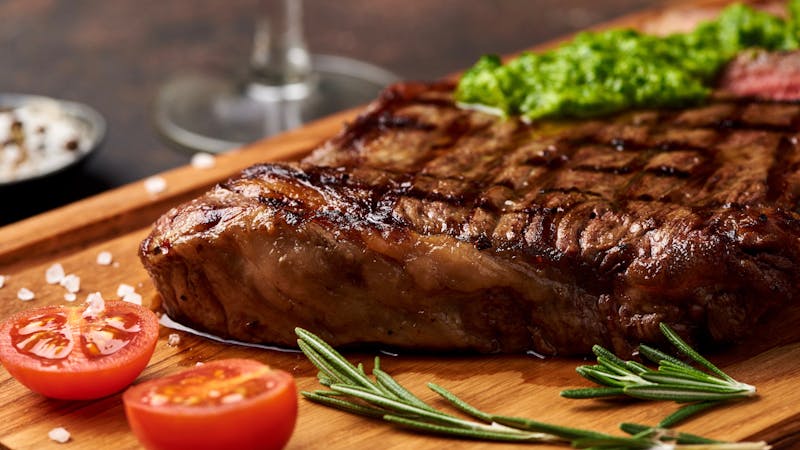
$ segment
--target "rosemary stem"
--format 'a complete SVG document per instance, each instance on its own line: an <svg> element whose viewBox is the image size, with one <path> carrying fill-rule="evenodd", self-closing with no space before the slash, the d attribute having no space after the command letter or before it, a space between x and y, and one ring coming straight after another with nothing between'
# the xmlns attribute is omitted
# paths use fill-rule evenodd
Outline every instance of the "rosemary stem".
<svg viewBox="0 0 800 450"><path fill-rule="evenodd" d="M359 388L343 385L332 385L330 389L346 394L351 395L374 405L393 411L417 417L427 418L438 422L463 428L476 430L495 431L499 430L512 432L518 430L499 424L485 424L461 419L438 411L433 409L421 408L402 401L387 398Z"/></svg>
<svg viewBox="0 0 800 450"><path fill-rule="evenodd" d="M727 377L717 378L679 362L675 363L658 353L647 351L659 364L659 371L653 370L641 364L620 359L601 347L595 347L599 365L578 367L579 373L596 382L611 387L571 390L561 394L578 398L617 393L649 399L662 399L693 402L664 419L658 427L622 423L621 429L632 436L624 437L540 422L528 419L489 414L471 405L443 387L429 382L428 387L471 419L454 416L434 408L406 389L380 367L380 360L376 357L373 372L374 381L365 373L362 363L355 366L317 336L298 328L298 344L309 359L320 371L318 378L328 390L301 393L309 400L351 413L379 419L413 430L453 437L505 442L568 442L575 448L599 450L765 450L770 448L765 442L724 443L663 428L720 403L712 400L723 400L752 395L756 389ZM716 374L711 363L697 362Z"/></svg>

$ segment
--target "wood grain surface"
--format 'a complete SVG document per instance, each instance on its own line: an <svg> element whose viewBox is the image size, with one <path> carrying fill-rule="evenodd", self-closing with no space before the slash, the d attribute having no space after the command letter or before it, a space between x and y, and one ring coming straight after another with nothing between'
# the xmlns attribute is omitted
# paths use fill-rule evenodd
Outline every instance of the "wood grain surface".
<svg viewBox="0 0 800 450"><path fill-rule="evenodd" d="M218 158L216 167L206 170L184 167L163 174L168 187L165 193L153 196L138 182L0 229L0 274L9 276L0 293L0 319L16 311L35 306L63 303L64 288L45 284L44 271L51 263L60 262L67 272L81 276L80 302L91 292L100 291L106 299L114 298L119 283L132 284L151 307L158 300L153 286L137 259L136 250L156 216L254 162L298 158L324 139L336 133L355 113L351 111L318 122ZM424 356L404 354L384 357L382 367L424 399L442 405L426 387L428 381L439 383L483 410L506 415L518 415L544 421L611 432L623 421L653 424L675 409L672 403L578 401L559 398L560 389L588 385L573 372L581 360L560 358L541 359L528 355L494 356ZM711 356L735 378L758 386L758 397L693 420L680 429L722 439L766 439L779 448L796 448L800 428L800 351L794 317L784 316L776 319L745 344ZM0 444L12 450L62 448L46 436L51 428L64 426L73 436L63 449L135 449L140 447L126 424L119 394L93 402L55 401L25 390L3 368L0 372ZM348 415L301 400L297 428L288 448L415 448L430 449L452 446L479 449L512 448L512 445L453 440L409 433L378 422ZM181 342L171 347L166 338L176 331L162 328L156 352L139 381L169 374L198 362L227 357L250 357L295 374L300 389L316 389L315 368L299 353L270 351L227 345L177 331ZM665 17L659 12L647 12L616 21L614 25L653 25ZM95 258L100 251L111 251L115 263L109 266L98 266ZM15 295L22 286L33 290L36 296L31 302L20 302ZM351 360L364 362L369 370L373 354L347 353ZM668 14L681 16L674 5Z"/></svg>

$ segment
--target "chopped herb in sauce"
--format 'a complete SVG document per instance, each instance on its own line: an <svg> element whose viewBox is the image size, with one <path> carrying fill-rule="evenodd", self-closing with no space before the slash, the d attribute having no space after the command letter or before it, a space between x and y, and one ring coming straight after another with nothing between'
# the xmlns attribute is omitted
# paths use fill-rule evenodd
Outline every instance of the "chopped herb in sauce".
<svg viewBox="0 0 800 450"><path fill-rule="evenodd" d="M719 70L740 51L749 48L761 48L769 50L792 50L800 47L800 0L789 0L787 20L740 4L734 4L724 9L716 20L702 23L692 32L659 37L625 29L580 33L571 41L553 50L542 53L525 53L504 65L496 55L484 56L462 77L455 94L459 103L505 115L519 115L531 120L547 117L585 117L602 115L636 107L676 107L703 102L711 92L711 87Z"/></svg>

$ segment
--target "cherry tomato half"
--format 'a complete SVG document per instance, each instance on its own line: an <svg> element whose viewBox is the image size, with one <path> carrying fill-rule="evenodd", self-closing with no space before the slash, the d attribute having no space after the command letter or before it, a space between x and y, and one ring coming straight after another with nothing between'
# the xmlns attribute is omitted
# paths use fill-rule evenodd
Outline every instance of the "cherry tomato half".
<svg viewBox="0 0 800 450"><path fill-rule="evenodd" d="M224 359L203 364L164 378L156 379L132 386L123 395L126 415L133 432L145 447L152 450L257 449L279 449L285 446L293 432L297 415L297 393L293 376L283 371L275 370L257 361L246 359Z"/></svg>
<svg viewBox="0 0 800 450"><path fill-rule="evenodd" d="M13 377L30 389L48 397L73 400L101 398L124 389L143 371L152 356L158 337L158 319L152 311L137 305L120 301L106 301L104 311L90 317L83 317L84 307L48 306L27 310L13 315L0 325L0 361Z"/></svg>

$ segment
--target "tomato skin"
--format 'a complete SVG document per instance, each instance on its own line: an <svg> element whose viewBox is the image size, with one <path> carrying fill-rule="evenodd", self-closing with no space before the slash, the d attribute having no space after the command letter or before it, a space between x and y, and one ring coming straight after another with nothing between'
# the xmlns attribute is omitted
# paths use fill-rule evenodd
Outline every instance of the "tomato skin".
<svg viewBox="0 0 800 450"><path fill-rule="evenodd" d="M123 395L125 410L131 429L145 448L152 450L212 450L223 449L252 450L278 450L286 445L294 429L298 407L296 387L293 376L283 371L270 369L257 361L242 359L229 359L210 362L167 377L147 381L131 387ZM165 388L170 389L178 383L181 377L193 377L201 370L214 370L218 368L234 368L248 374L261 371L257 378L268 386L264 392L253 394L245 394L243 400L230 404L152 404L142 400L157 389ZM200 382L200 391L207 393L209 385Z"/></svg>
<svg viewBox="0 0 800 450"><path fill-rule="evenodd" d="M94 359L90 358L76 345L71 354L58 364L43 364L42 359L17 351L12 340L12 330L21 323L39 315L59 314L69 317L70 330L76 343L81 339L79 323L82 308L52 305L23 311L13 315L0 325L0 361L12 376L31 390L47 397L68 400L86 400L104 397L120 391L131 384L145 368L153 354L158 337L159 324L158 319L152 311L139 305L118 301L106 301L105 305L107 314L131 314L138 318L141 331L134 336L126 346L111 354Z"/></svg>

